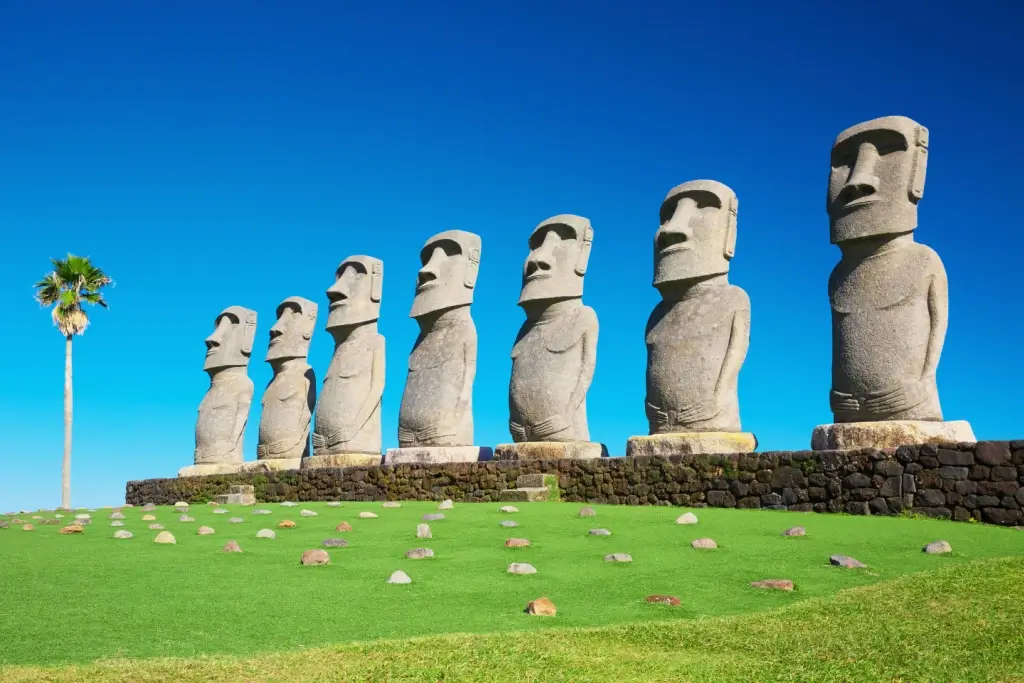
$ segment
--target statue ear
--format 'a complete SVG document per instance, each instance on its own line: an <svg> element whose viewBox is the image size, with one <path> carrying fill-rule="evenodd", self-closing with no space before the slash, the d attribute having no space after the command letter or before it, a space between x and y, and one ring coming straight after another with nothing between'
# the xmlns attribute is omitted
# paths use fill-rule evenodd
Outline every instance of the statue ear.
<svg viewBox="0 0 1024 683"><path fill-rule="evenodd" d="M580 254L575 269L577 275L582 276L586 273L589 261L593 236L593 229L588 225L585 229L582 236Z"/></svg>
<svg viewBox="0 0 1024 683"><path fill-rule="evenodd" d="M256 329L256 316L255 312L248 312L245 317L241 350L243 354L247 355L251 354L254 342Z"/></svg>
<svg viewBox="0 0 1024 683"><path fill-rule="evenodd" d="M909 196L911 200L915 202L921 199L923 194L926 176L928 145L928 129L919 125L916 135L913 163L909 188Z"/></svg>
<svg viewBox="0 0 1024 683"><path fill-rule="evenodd" d="M380 262L372 263L371 274L371 288L370 297L373 302L380 302L382 297L383 264Z"/></svg>
<svg viewBox="0 0 1024 683"><path fill-rule="evenodd" d="M480 260L480 248L473 248L469 250L467 257L468 261L465 272L464 283L466 288L473 289L477 280Z"/></svg>
<svg viewBox="0 0 1024 683"><path fill-rule="evenodd" d="M737 236L737 220L738 200L734 196L730 198L727 208L725 240L724 249L723 253L726 259L730 259L734 256Z"/></svg>
<svg viewBox="0 0 1024 683"><path fill-rule="evenodd" d="M305 340L310 340L314 329L318 310L318 305L311 303L306 304L308 308L307 317L307 324L303 332L302 337Z"/></svg>

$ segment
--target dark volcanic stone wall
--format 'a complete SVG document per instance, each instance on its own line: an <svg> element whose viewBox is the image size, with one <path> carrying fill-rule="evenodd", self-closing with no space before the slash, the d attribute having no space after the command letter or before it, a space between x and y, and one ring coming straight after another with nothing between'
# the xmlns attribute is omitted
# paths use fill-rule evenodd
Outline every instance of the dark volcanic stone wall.
<svg viewBox="0 0 1024 683"><path fill-rule="evenodd" d="M146 503L171 504L180 500L201 504L226 491L231 484L253 484L259 502L334 500L440 500L447 498L472 502L497 501L501 490L514 487L520 474L557 473L563 500L609 504L735 507L860 514L898 514L904 511L935 517L1013 525L1024 523L1024 441L934 446L908 446L890 451L814 451L582 460L495 462L436 465L409 465L222 475L179 479L161 479L127 482L126 502L137 505Z"/></svg>

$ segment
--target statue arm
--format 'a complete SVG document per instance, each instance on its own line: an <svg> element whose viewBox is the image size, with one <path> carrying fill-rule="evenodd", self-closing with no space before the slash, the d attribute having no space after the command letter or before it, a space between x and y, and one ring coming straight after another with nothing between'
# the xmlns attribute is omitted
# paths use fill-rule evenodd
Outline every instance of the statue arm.
<svg viewBox="0 0 1024 683"><path fill-rule="evenodd" d="M232 433L236 444L240 443L243 437L245 428L248 418L254 391L251 381L249 386L239 399L236 410Z"/></svg>
<svg viewBox="0 0 1024 683"><path fill-rule="evenodd" d="M736 387L739 373L746 356L749 347L750 315L749 308L742 308L734 313L725 357L714 389L716 404L722 392L732 390Z"/></svg>
<svg viewBox="0 0 1024 683"><path fill-rule="evenodd" d="M372 354L371 379L371 384L366 398L363 402L351 425L342 441L349 441L366 423L380 402L383 394L385 377L385 355L383 339L375 347Z"/></svg>
<svg viewBox="0 0 1024 683"><path fill-rule="evenodd" d="M948 281L943 267L940 262L930 281L927 294L927 302L930 320L930 330L922 377L934 377L936 372L948 325Z"/></svg>
<svg viewBox="0 0 1024 683"><path fill-rule="evenodd" d="M574 414L584 400L591 384L596 366L597 339L598 335L595 323L594 329L589 329L584 332L582 338L582 350L581 371L569 401L569 415Z"/></svg>
<svg viewBox="0 0 1024 683"><path fill-rule="evenodd" d="M475 375L477 359L477 340L475 332L471 339L466 340L463 345L464 367L462 386L456 408L453 422L454 426L460 424L465 413L471 405L473 386Z"/></svg>

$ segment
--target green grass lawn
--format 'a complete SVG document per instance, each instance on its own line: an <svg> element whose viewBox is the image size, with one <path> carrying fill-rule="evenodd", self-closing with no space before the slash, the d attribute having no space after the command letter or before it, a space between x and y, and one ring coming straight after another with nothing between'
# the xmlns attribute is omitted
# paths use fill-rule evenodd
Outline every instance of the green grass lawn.
<svg viewBox="0 0 1024 683"><path fill-rule="evenodd" d="M519 503L519 514L501 515L498 504L459 504L432 526L433 540L414 538L421 515L437 510L433 503L403 503L400 509L383 509L380 503L347 503L339 509L313 502L292 509L266 503L273 515L253 516L250 508L234 507L225 516L204 505L191 506L192 523L179 523L175 511L162 507L153 514L179 539L176 546L157 546L139 508L126 508L126 528L137 535L131 540L113 540L107 510L97 510L82 536L59 536L57 526L0 530L0 565L5 585L0 594L0 664L50 666L98 660L238 654L240 660L217 658L218 666L259 665L254 653L276 653L269 660L292 661L286 652L371 639L559 628L539 635L467 636L328 649L322 657L364 662L366 672L401 662L406 651L409 665L391 674L395 680L459 679L458 666L473 667L486 652L506 652L494 662L494 676L478 675L473 680L530 680L527 663L513 656L522 648L544 651L535 667L543 680L600 680L599 667L574 679L557 677L557 662L607 662L610 650L655 648L643 661L664 668L665 681L706 656L743 663L744 629L753 629L762 644L783 637L763 626L796 617L836 633L804 636L866 647L900 625L908 605L883 610L861 590L834 597L838 591L929 571L873 590L902 585L900 596L941 579L946 594L929 587L918 599L938 602L923 626L937 646L968 642L973 629L948 606L949 590L982 585L982 574L1011 593L958 596L979 605L973 621L986 621L985 634L1002 623L1003 613L1016 615L1013 629L999 634L1006 652L1020 652L1024 560L968 565L971 560L1024 555L1024 532L988 526L924 520L717 509L696 510L699 525L675 526L680 508L597 506L597 518L578 518L578 503ZM330 550L331 566L300 567L301 552L337 535L348 539L350 547ZM103 667L63 678L31 670L27 680L144 680L126 662L124 678ZM191 679L179 669L164 680L267 680L266 676L213 671ZM522 614L528 600L544 595L553 600L560 611L554 619ZM789 578L797 583L796 592L757 591L748 582L766 578ZM831 553L847 553L870 565L868 570L844 570L827 565ZM926 556L920 547L941 537L953 544L952 556ZM680 596L682 607L649 606L642 599L653 592ZM511 561L531 562L539 571L530 577L506 574ZM433 548L435 559L405 560L404 551L421 546ZM718 541L719 550L693 551L689 542L704 535ZM384 582L398 568L412 576L412 585L389 585ZM622 565L603 562L605 553L631 553L634 562ZM531 539L531 548L511 550L501 545L511 536ZM806 538L783 538L779 532L796 524L807 528ZM245 554L223 554L219 549L229 538L239 541ZM780 661L815 659L805 651L777 652ZM622 667L618 680L659 680ZM318 680L314 671L293 678L283 671L271 680ZM275 527L276 540L255 540L256 530ZM565 627L632 625L594 631L564 631ZM599 526L613 531L610 537L589 537L587 530ZM502 529L497 522L508 517L521 523L518 529ZM751 665L767 657L752 641ZM215 536L196 536L201 523L216 528ZM354 529L338 535L332 528L343 519ZM297 529L276 529L283 518L296 521ZM302 508L318 511L316 519L299 517ZM379 519L358 519L363 510L377 512ZM507 667L516 662L525 667L520 677ZM227 524L228 516L245 517L243 524ZM353 669L351 679L376 678ZM737 619L707 619L770 611ZM791 648L805 648L794 631Z"/></svg>

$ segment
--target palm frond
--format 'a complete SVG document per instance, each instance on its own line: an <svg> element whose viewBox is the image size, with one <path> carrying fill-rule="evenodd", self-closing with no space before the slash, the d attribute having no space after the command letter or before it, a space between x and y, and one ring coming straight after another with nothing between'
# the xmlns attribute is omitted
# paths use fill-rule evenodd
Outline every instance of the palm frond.
<svg viewBox="0 0 1024 683"><path fill-rule="evenodd" d="M35 298L43 306L54 306L51 315L54 323L65 337L73 334L82 335L89 324L89 317L82 308L82 302L109 308L100 291L105 286L114 282L101 269L93 265L88 257L78 256L68 253L65 259L51 259L53 270L35 284L36 292Z"/></svg>

